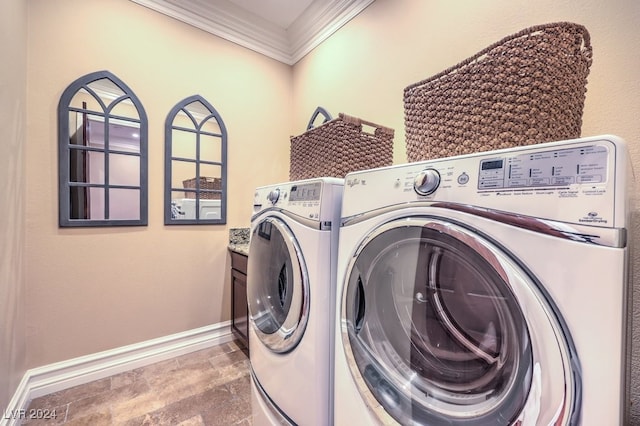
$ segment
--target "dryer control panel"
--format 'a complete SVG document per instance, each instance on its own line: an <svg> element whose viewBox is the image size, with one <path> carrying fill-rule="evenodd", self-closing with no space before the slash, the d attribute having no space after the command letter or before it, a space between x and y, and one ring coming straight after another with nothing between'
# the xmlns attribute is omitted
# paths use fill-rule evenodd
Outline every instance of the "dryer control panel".
<svg viewBox="0 0 640 426"><path fill-rule="evenodd" d="M609 151L605 146L598 145L580 147L500 156L480 160L478 176L478 189L482 190L512 188L529 188L563 186L574 184L601 184L606 182Z"/></svg>
<svg viewBox="0 0 640 426"><path fill-rule="evenodd" d="M606 135L519 147L406 164L348 174L345 179L345 198L341 217L349 218L393 206L409 206L412 202L445 203L469 206L567 223L611 228L626 226L627 204L628 156L625 142L618 137Z"/></svg>

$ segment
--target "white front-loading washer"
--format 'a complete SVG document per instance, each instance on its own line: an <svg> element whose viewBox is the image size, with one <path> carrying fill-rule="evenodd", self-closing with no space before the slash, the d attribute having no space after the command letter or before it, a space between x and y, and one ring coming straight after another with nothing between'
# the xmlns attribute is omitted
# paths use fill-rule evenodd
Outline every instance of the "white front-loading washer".
<svg viewBox="0 0 640 426"><path fill-rule="evenodd" d="M627 150L624 142L615 136L600 136L475 154L352 173L346 176L339 245L334 408L336 426L375 424L536 425L624 425L627 402L627 322L628 261Z"/></svg>
<svg viewBox="0 0 640 426"><path fill-rule="evenodd" d="M249 344L253 383L252 390L254 425L283 424L312 425L327 425L333 422L333 368L336 286L335 277L337 261L338 236L343 180L335 178L320 178L260 187L255 192L247 272L247 288L250 323L249 332Z"/></svg>

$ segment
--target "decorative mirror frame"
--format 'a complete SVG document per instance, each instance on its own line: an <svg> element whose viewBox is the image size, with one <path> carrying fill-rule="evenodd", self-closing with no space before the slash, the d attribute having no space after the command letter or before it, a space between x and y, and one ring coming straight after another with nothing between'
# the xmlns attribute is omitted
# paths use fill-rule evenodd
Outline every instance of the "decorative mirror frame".
<svg viewBox="0 0 640 426"><path fill-rule="evenodd" d="M194 95L184 99L174 106L169 113L165 122L165 198L164 221L165 225L183 225L226 224L227 200L227 131L223 120L215 108L205 99L199 95ZM195 166L195 187L191 191L194 195L196 205L195 209L197 216L193 218L177 219L175 207L172 202L172 192L184 191L184 188L173 187L172 183L173 161L192 162ZM200 164L220 166L220 188L213 191L220 194L220 217L215 219L199 218L200 193L201 195L200 179L205 177L200 173ZM193 132L196 136L195 158L173 157L173 130ZM202 133L212 137L220 138L220 161L208 161L200 159L200 142ZM195 102L200 102L210 113L200 121L185 108ZM192 129L174 126L175 118L180 112L184 113L191 121L193 125ZM215 120L221 133L208 133L202 131L202 126L210 119Z"/></svg>
<svg viewBox="0 0 640 426"><path fill-rule="evenodd" d="M65 227L141 226L146 226L148 222L148 122L146 113L140 101L131 89L122 81L110 72L105 70L91 73L79 78L73 82L64 90L58 105L58 145L59 179L59 227ZM105 180L103 184L96 184L88 182L71 182L70 173L70 155L71 151L69 117L69 112L84 112L103 117L107 120L113 118L139 124L139 136L140 150L139 154L131 154L139 157L139 186L109 184L109 169L104 170ZM71 187L100 187L105 189L105 219L71 219ZM139 219L109 219L109 189L139 189ZM107 105L89 85L101 79L108 79L124 93ZM91 111L70 106L73 98L82 88L93 96L104 111ZM110 114L112 109L129 98L138 113L138 118L124 117ZM103 151L106 158L111 154L108 145L108 130L105 136L106 147Z"/></svg>

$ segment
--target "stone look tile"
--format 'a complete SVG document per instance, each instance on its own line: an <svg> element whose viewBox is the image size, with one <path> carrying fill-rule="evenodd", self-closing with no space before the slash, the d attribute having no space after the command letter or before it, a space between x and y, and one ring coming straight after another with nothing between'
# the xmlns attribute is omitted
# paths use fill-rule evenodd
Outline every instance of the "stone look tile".
<svg viewBox="0 0 640 426"><path fill-rule="evenodd" d="M160 409L145 415L142 424L146 421L154 425L161 424L172 425L187 421L199 415L203 410L208 409L211 405L220 406L227 404L230 397L229 391L221 387L217 387L201 393L179 400ZM126 423L126 426L140 425L141 418L136 418Z"/></svg>
<svg viewBox="0 0 640 426"><path fill-rule="evenodd" d="M154 377L160 374L167 374L172 372L178 368L179 366L175 358L169 360L163 361L156 363L143 367L134 370L134 373L141 375L142 377L146 379L150 377Z"/></svg>
<svg viewBox="0 0 640 426"><path fill-rule="evenodd" d="M178 369L170 375L160 375L148 380L151 387L159 398L169 404L194 395L202 393L216 386L219 381L220 373L215 370L207 363L202 363L198 364L194 364Z"/></svg>
<svg viewBox="0 0 640 426"><path fill-rule="evenodd" d="M236 342L229 342L221 345L177 357L172 359L136 369L35 399L29 405L29 409L56 409L57 418L48 420L29 420L22 423L29 426L50 425L124 425L128 426L155 425L203 426L214 425L251 425L251 410L249 361Z"/></svg>
<svg viewBox="0 0 640 426"><path fill-rule="evenodd" d="M83 426L91 425L92 426L110 426L115 424L111 416L108 412L94 412L87 415L64 423L64 425Z"/></svg>
<svg viewBox="0 0 640 426"><path fill-rule="evenodd" d="M109 389L110 389L111 382L110 378L105 378L82 385L77 386L50 394L33 400L29 405L29 409L48 408L56 407L74 401L101 393Z"/></svg>
<svg viewBox="0 0 640 426"><path fill-rule="evenodd" d="M212 406L202 414L204 421L206 425L225 426L235 424L247 418L251 415L251 406L246 401L236 398L223 405Z"/></svg>
<svg viewBox="0 0 640 426"><path fill-rule="evenodd" d="M129 399L111 404L111 410L114 422L117 424L121 424L133 418L138 417L150 412L157 410L165 405L165 402L157 395L153 392L148 392Z"/></svg>
<svg viewBox="0 0 640 426"><path fill-rule="evenodd" d="M202 426L206 425L204 423L201 415L198 415L191 418L177 424L177 426Z"/></svg>
<svg viewBox="0 0 640 426"><path fill-rule="evenodd" d="M22 424L31 426L52 425L60 425L65 424L67 412L67 405L63 405L58 407L45 407L39 409L48 410L46 411L49 415L49 418L28 418L31 415L30 410L36 410L36 413L32 413L37 415L38 408L31 408L27 409L26 414L27 418L23 420Z"/></svg>
<svg viewBox="0 0 640 426"><path fill-rule="evenodd" d="M143 380L141 368L125 372L112 376L111 377L111 390L130 385L138 381Z"/></svg>
<svg viewBox="0 0 640 426"><path fill-rule="evenodd" d="M67 419L68 421L84 417L94 413L100 413L109 414L109 418L112 413L112 408L119 404L126 403L139 397L146 394L150 394L150 387L144 380L133 381L130 385L120 387L115 389L111 389L105 392L76 401L69 404Z"/></svg>
<svg viewBox="0 0 640 426"><path fill-rule="evenodd" d="M247 401L251 401L251 379L248 373L241 376L241 377L230 382L227 385L230 390L230 392L238 397L246 400Z"/></svg>

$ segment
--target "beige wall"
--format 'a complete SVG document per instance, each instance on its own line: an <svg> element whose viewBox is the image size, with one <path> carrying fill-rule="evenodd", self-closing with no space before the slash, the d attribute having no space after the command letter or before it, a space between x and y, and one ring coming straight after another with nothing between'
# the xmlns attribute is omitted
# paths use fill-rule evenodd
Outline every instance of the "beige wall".
<svg viewBox="0 0 640 426"><path fill-rule="evenodd" d="M0 68L0 209L0 295L0 413L3 413L25 371L25 314L24 309L25 277L24 273L25 233L25 180L24 155L26 140L26 60L27 26L26 3L21 0L0 1L0 57L3 58Z"/></svg>
<svg viewBox="0 0 640 426"><path fill-rule="evenodd" d="M253 190L256 186L286 179L288 172L288 139L291 126L291 68L126 0L29 0L28 5L29 32L27 85L28 89L27 201L27 367L34 367L228 320L231 312L227 253L228 227L249 226ZM145 227L58 229L58 177L56 107L63 90L78 77L105 68L123 80L139 97L149 118L149 225ZM228 131L228 226L163 226L164 126L166 115L176 103L191 95L200 94L220 112Z"/></svg>
<svg viewBox="0 0 640 426"><path fill-rule="evenodd" d="M378 0L294 67L294 129L301 133L315 107L322 105L335 116L340 111L395 128L395 162L406 162L404 142L403 88L456 64L503 37L533 25L559 21L571 21L585 25L590 32L594 51L594 60L589 78L582 132L584 136L611 133L622 137L629 142L632 160L636 173L640 173L640 49L640 3L636 0L541 0L537 1L511 0L463 0L454 2L443 0ZM640 423L640 304L631 312L635 323L632 380L633 413L634 423ZM640 300L640 250L636 250L632 260L635 273L634 290L636 300ZM636 223L631 247L639 247L640 231ZM607 351L603 348L602 358L606 364Z"/></svg>

